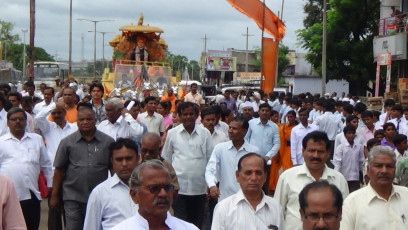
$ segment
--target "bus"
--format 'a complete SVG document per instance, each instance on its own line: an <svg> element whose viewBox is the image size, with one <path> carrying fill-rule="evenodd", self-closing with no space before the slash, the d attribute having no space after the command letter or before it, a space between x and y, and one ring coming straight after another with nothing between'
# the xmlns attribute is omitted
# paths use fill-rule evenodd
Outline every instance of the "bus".
<svg viewBox="0 0 408 230"><path fill-rule="evenodd" d="M47 86L54 87L56 86L55 82L55 78L58 76L60 78L60 82L64 82L64 80L68 79L68 73L69 65L65 63L46 61L37 61L39 62L34 62L34 84L36 85L36 89L39 89L39 85L44 82ZM29 72L29 67L27 69ZM28 73L27 76L29 75Z"/></svg>

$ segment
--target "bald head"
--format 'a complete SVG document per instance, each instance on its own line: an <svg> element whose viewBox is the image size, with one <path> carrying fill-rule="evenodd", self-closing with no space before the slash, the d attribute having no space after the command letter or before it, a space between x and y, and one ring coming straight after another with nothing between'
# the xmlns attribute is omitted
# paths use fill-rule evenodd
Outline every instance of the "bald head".
<svg viewBox="0 0 408 230"><path fill-rule="evenodd" d="M142 161L145 161L153 159L159 159L160 152L161 150L161 140L160 136L155 133L147 133L142 137L141 146L141 150L140 148L141 153Z"/></svg>

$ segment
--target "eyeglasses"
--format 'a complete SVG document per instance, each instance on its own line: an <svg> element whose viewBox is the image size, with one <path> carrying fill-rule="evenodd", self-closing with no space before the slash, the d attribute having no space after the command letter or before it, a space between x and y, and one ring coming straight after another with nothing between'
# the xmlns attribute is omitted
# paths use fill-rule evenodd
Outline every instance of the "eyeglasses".
<svg viewBox="0 0 408 230"><path fill-rule="evenodd" d="M319 222L322 217L323 221L327 223L335 221L339 216L337 215L339 214L329 213L324 213L323 216L321 216L317 213L313 213L309 214L305 214L305 218L312 222Z"/></svg>
<svg viewBox="0 0 408 230"><path fill-rule="evenodd" d="M139 186L147 189L151 192L149 193L151 193L156 195L160 193L161 189L163 189L167 192L170 192L174 190L174 186L171 184L163 184L161 185L155 185L143 186Z"/></svg>
<svg viewBox="0 0 408 230"><path fill-rule="evenodd" d="M22 117L17 117L13 118L9 118L8 120L15 122L18 121L26 121L26 118Z"/></svg>

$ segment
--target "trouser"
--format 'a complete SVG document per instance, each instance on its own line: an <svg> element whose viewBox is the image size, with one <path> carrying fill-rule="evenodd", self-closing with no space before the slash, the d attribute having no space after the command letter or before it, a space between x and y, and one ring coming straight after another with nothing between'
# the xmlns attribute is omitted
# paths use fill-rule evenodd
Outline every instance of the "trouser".
<svg viewBox="0 0 408 230"><path fill-rule="evenodd" d="M183 220L191 223L201 229L204 215L205 204L207 201L206 195L205 194L201 195L183 195L179 194L173 202L174 216Z"/></svg>
<svg viewBox="0 0 408 230"><path fill-rule="evenodd" d="M359 189L360 187L360 182L358 181L347 181L349 190L349 193L351 193Z"/></svg>
<svg viewBox="0 0 408 230"><path fill-rule="evenodd" d="M63 210L58 208L51 208L50 205L50 198L48 198L48 203L49 207L48 214L48 229L51 230L62 230L63 228L63 223L62 218L65 218Z"/></svg>
<svg viewBox="0 0 408 230"><path fill-rule="evenodd" d="M66 230L78 230L83 229L84 221L86 212L86 208L87 204L85 203L80 202L71 200L64 200L64 207L66 222Z"/></svg>
<svg viewBox="0 0 408 230"><path fill-rule="evenodd" d="M41 212L40 200L38 200L34 193L30 190L31 199L20 201L20 203L24 218L26 223L27 229L28 230L38 230L39 228Z"/></svg>

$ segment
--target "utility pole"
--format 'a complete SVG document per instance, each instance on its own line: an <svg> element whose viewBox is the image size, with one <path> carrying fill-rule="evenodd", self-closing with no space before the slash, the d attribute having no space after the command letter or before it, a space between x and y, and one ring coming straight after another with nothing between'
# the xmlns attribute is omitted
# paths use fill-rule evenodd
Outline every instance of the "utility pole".
<svg viewBox="0 0 408 230"><path fill-rule="evenodd" d="M246 53L245 51L246 56L245 59L246 57L245 64L245 71L247 74L248 70L248 38L249 36L253 36L254 35L249 35L248 30L248 26L246 29L246 34L243 34L241 35L246 37Z"/></svg>
<svg viewBox="0 0 408 230"><path fill-rule="evenodd" d="M104 51L104 47L105 43L104 42L104 38L105 34L110 33L114 33L112 32L106 32L96 31L96 32L101 33L103 38L102 43L102 66L103 70L105 68L105 64ZM88 32L95 32L93 31L89 30Z"/></svg>
<svg viewBox="0 0 408 230"><path fill-rule="evenodd" d="M206 37L206 33L204 37L205 38L200 38L204 40L204 51L203 51L205 58L205 60L202 60L200 63L201 70L200 71L200 76L201 74L200 78L202 79L206 79L205 78L206 73L205 73L207 61L207 40L210 40Z"/></svg>
<svg viewBox="0 0 408 230"><path fill-rule="evenodd" d="M94 24L94 72L93 70L94 79L96 79L96 30L97 32L96 28L96 24L99 22L108 21L115 21L113 20L98 20L82 19L78 19L76 20L82 21L86 21L93 22Z"/></svg>
<svg viewBox="0 0 408 230"><path fill-rule="evenodd" d="M23 35L24 36L23 41L23 79L26 79L27 76L26 71L26 34L28 31L28 29L22 29Z"/></svg>
<svg viewBox="0 0 408 230"><path fill-rule="evenodd" d="M30 0L30 53L29 55L30 59L29 64L30 62L29 76L28 81L34 82L34 59L35 59L34 55L35 55L34 51L34 47L35 29L35 0Z"/></svg>
<svg viewBox="0 0 408 230"><path fill-rule="evenodd" d="M81 37L81 76L83 77L84 74L83 73L84 55L84 34L82 34Z"/></svg>
<svg viewBox="0 0 408 230"><path fill-rule="evenodd" d="M324 96L326 89L326 54L327 38L327 17L326 19L327 13L327 0L324 0L323 11L323 36L322 55L322 94L320 95Z"/></svg>
<svg viewBox="0 0 408 230"><path fill-rule="evenodd" d="M72 71L72 0L70 0L70 6L69 11L70 9L69 22L69 55L68 62L69 66L68 71L68 75L70 75Z"/></svg>
<svg viewBox="0 0 408 230"><path fill-rule="evenodd" d="M207 40L210 40L206 37L206 33L204 38L202 38L200 39L204 40L204 53L206 56L207 52L207 48L206 43L207 45Z"/></svg>

